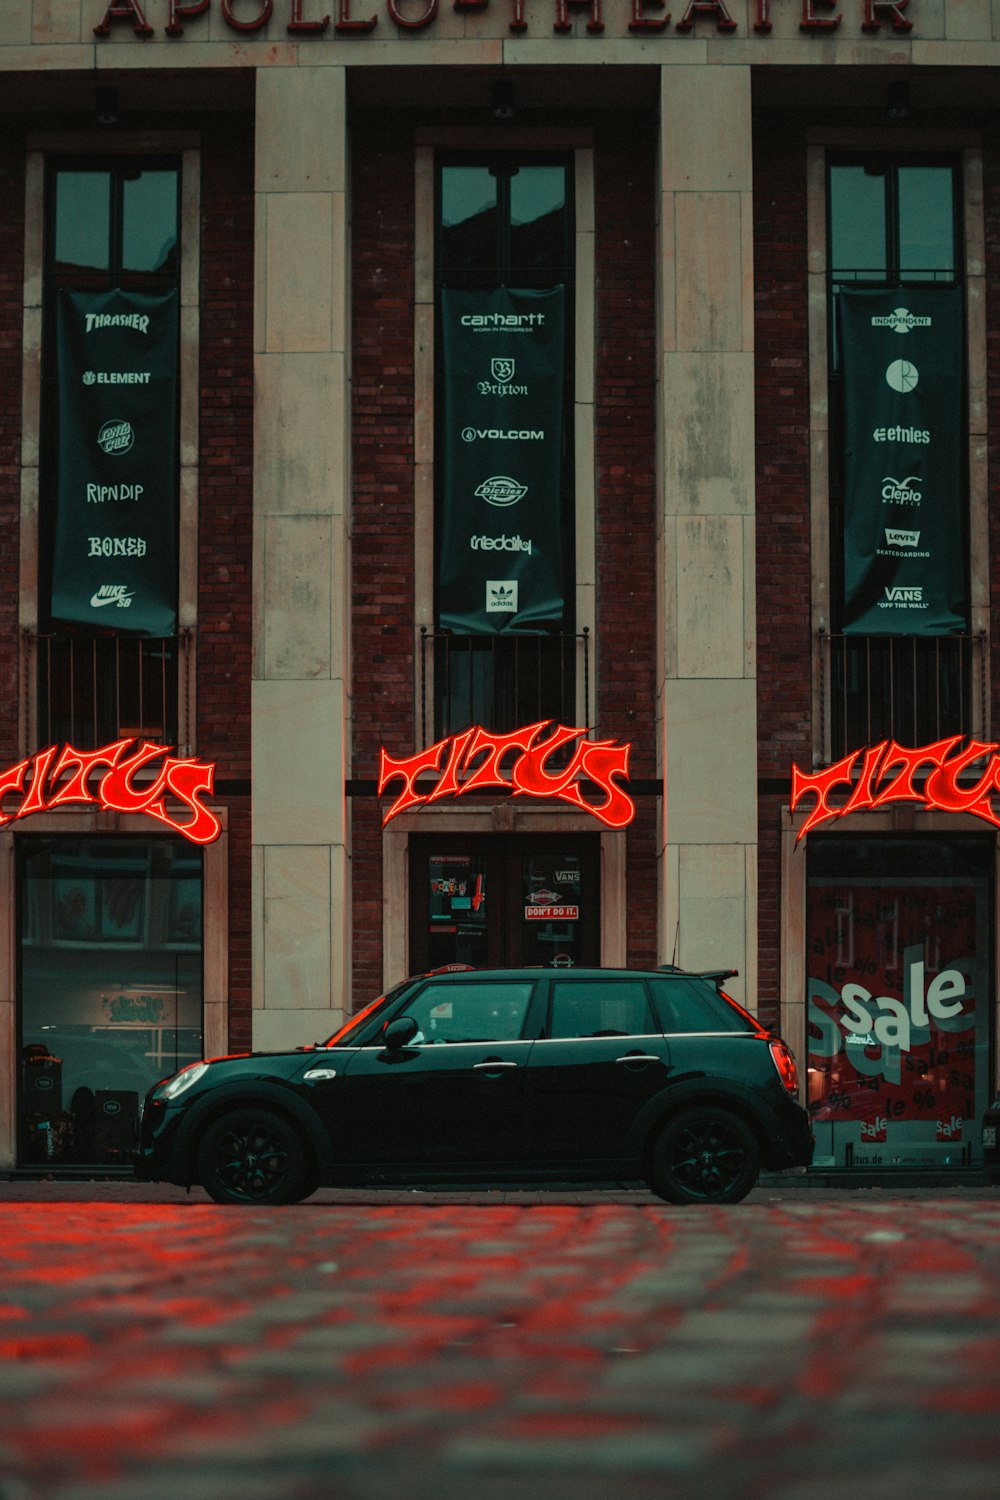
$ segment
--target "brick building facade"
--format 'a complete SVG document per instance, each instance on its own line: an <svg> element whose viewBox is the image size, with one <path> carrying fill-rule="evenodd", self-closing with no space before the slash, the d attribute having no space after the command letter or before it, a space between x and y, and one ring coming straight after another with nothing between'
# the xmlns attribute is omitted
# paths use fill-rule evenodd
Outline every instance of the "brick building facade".
<svg viewBox="0 0 1000 1500"><path fill-rule="evenodd" d="M1000 557L991 511L1000 430L997 277L1000 159L990 103L1000 24L978 0L859 0L838 10L806 0L662 7L649 0L396 0L362 7L357 0L11 0L1 21L0 235L0 644L4 940L0 1067L12 1083L0 1122L0 1168L123 1163L141 1090L195 1054L308 1043L412 969L444 962L738 967L735 993L793 1043L816 1118L818 1167L976 1167L979 1119L995 1081L997 1020L994 605ZM76 370L60 322L99 306L127 319L151 297L177 309L175 431L139 462L160 509L121 508L116 476L73 425L75 386L159 378L107 354ZM593 779L541 798L467 786L445 759L471 728L528 740L531 724L560 724L629 750L630 821L607 825ZM539 392L459 430L462 380L504 386L529 344L491 348L492 371L453 373L447 308L474 291L488 310L560 288L568 311L547 378L559 392L556 431L535 413ZM127 569L80 574L64 539L86 522L91 555L150 555L176 534L177 566L155 578L175 625L154 639L105 606L138 597ZM203 797L219 836L193 845L160 757L132 781L120 770L144 743L215 770ZM458 524L469 569L484 550L497 558L484 609L456 628L445 539ZM858 427L850 370L884 352L893 405ZM415 803L386 818L403 782L380 768L445 744ZM948 449L922 394L945 359L961 368ZM58 796L67 747L104 754L78 797ZM841 310L870 297L877 352L843 341ZM544 449L558 476L543 502L515 476ZM447 476L467 447L482 462L480 490L464 492ZM961 349L937 342L951 297L961 304ZM556 555L544 600L535 565ZM945 566L956 583L933 615Z"/></svg>

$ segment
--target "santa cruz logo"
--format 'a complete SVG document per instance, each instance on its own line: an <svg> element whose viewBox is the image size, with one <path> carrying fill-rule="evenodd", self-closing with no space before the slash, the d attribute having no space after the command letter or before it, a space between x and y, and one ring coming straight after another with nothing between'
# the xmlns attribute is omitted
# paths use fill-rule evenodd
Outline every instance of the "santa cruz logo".
<svg viewBox="0 0 1000 1500"><path fill-rule="evenodd" d="M120 584L114 585L105 584L99 587L97 591L91 596L90 605L94 608L101 608L114 604L119 608L126 608L130 607L134 594L129 592L127 585Z"/></svg>
<svg viewBox="0 0 1000 1500"><path fill-rule="evenodd" d="M484 499L487 503L499 507L506 507L517 503L527 492L527 488L508 476L493 476L481 483L475 491L476 497Z"/></svg>
<svg viewBox="0 0 1000 1500"><path fill-rule="evenodd" d="M518 580L486 580L486 613L516 613L518 608Z"/></svg>
<svg viewBox="0 0 1000 1500"><path fill-rule="evenodd" d="M932 318L913 315L906 309L901 307L894 310L891 314L882 316L872 316L871 321L871 327L887 327L898 333L906 334L914 328L931 326Z"/></svg>
<svg viewBox="0 0 1000 1500"><path fill-rule="evenodd" d="M913 475L900 480L895 479L891 476L885 476L882 481L881 497L883 504L920 505L922 497L922 491L913 487L919 480L919 476Z"/></svg>
<svg viewBox="0 0 1000 1500"><path fill-rule="evenodd" d="M544 430L526 429L481 429L468 426L462 429L462 440L469 443L479 440L508 441L543 441L545 436Z"/></svg>
<svg viewBox="0 0 1000 1500"><path fill-rule="evenodd" d="M134 430L128 421L116 419L105 423L98 433L97 442L102 451L110 456L124 453L130 450L134 442Z"/></svg>

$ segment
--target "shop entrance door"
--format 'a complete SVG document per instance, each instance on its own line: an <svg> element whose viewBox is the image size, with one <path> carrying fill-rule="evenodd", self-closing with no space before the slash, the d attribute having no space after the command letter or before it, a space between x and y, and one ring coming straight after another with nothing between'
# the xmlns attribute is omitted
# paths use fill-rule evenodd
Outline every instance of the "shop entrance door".
<svg viewBox="0 0 1000 1500"><path fill-rule="evenodd" d="M455 963L474 967L539 966L576 967L600 963L599 835L563 835L413 836L410 841L410 970L417 973Z"/></svg>

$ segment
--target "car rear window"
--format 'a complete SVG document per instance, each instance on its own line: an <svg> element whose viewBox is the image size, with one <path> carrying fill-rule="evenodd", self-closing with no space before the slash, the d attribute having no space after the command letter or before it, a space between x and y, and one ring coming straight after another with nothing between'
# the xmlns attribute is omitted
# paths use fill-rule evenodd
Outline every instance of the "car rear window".
<svg viewBox="0 0 1000 1500"><path fill-rule="evenodd" d="M653 1017L644 983L636 980L581 980L555 980L552 985L550 1034L552 1038L588 1037L612 1035L646 1035L660 1031Z"/></svg>
<svg viewBox="0 0 1000 1500"><path fill-rule="evenodd" d="M716 990L708 981L691 976L683 977L659 978L650 980L656 1005L666 1033L727 1032L742 1032L755 1030L752 1020Z"/></svg>

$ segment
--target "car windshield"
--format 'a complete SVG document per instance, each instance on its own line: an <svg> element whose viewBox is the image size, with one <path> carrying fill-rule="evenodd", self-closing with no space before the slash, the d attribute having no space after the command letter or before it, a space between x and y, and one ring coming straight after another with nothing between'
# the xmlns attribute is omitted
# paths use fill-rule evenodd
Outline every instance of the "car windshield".
<svg viewBox="0 0 1000 1500"><path fill-rule="evenodd" d="M354 1044L357 1037L369 1022L373 1018L384 1008L391 1004L410 984L409 979L373 1001L359 1012L354 1014L346 1020L339 1030L320 1044L324 1048Z"/></svg>

